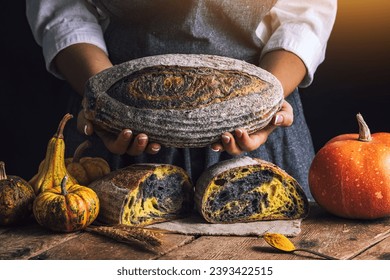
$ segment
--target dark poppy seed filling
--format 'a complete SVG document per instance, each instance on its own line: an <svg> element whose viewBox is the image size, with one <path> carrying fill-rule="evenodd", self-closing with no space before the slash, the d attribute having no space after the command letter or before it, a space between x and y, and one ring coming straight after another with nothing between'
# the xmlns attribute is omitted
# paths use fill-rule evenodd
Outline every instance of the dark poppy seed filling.
<svg viewBox="0 0 390 280"><path fill-rule="evenodd" d="M218 180L223 182L221 190L214 198L212 205L210 205L210 209L212 212L216 211L221 208L227 203L238 199L243 204L247 205L245 213L240 213L240 215L244 215L246 216L250 214L254 211L258 211L260 206L258 203L262 200L264 200L264 195L259 193L255 193L251 192L256 187L263 183L270 182L273 178L266 169L264 172L258 172L250 174L246 177L235 181ZM217 184L222 182L216 182Z"/></svg>
<svg viewBox="0 0 390 280"><path fill-rule="evenodd" d="M202 202L202 214L207 221L215 223L225 223L244 222L260 220L289 219L295 219L305 217L308 211L308 201L303 191L294 179L283 171L271 164L255 164L238 167L233 167L222 172L213 177L204 190ZM223 166L224 162L218 165ZM230 164L235 160L230 160Z"/></svg>
<svg viewBox="0 0 390 280"><path fill-rule="evenodd" d="M189 189L188 179L182 173L176 172L172 169L166 169L162 168L155 173L150 174L140 185L138 189L129 197L128 208L128 212L124 218L132 224L142 224L156 219L161 220L161 219L168 220L189 213L192 209L192 193Z"/></svg>
<svg viewBox="0 0 390 280"><path fill-rule="evenodd" d="M193 185L188 175L184 169L173 165L165 164L133 164L121 169L114 171L89 185L98 194L101 205L99 216L99 222L110 225L117 224L121 224L137 226L142 226L159 222L180 218L190 213L193 209Z"/></svg>
<svg viewBox="0 0 390 280"><path fill-rule="evenodd" d="M162 178L158 178L156 174L153 174L147 178L141 186L140 191L138 195L144 202L149 198L156 198L157 204L154 205L156 209L163 212L165 216L180 211L187 212L189 205L185 203L188 199L184 189L183 188L184 179L182 175L177 173L173 173L175 174L170 174Z"/></svg>

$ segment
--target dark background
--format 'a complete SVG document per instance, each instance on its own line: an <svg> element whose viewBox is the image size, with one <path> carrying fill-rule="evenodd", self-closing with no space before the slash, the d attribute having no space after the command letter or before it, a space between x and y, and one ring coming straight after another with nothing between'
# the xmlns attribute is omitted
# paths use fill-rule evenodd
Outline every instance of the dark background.
<svg viewBox="0 0 390 280"><path fill-rule="evenodd" d="M390 21L387 17L390 13L390 1L386 0L340 0L337 20L328 45L326 61L318 68L313 84L308 88L301 90L307 120L311 130L316 151L331 137L344 133L357 132L355 116L357 112L362 113L372 132L385 131L390 132L390 118L389 114L390 100ZM0 119L0 159L6 163L7 173L29 179L36 173L39 162L43 159L48 141L53 136L59 121L66 112L66 95L61 90L62 82L46 72L40 47L35 43L26 20L24 1L3 1L0 17L1 47L1 62L0 85L1 96Z"/></svg>

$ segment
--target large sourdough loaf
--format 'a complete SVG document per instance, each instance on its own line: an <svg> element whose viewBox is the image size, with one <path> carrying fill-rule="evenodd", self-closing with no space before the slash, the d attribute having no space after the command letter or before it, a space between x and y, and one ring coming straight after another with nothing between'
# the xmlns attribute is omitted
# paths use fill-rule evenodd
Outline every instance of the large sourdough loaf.
<svg viewBox="0 0 390 280"><path fill-rule="evenodd" d="M186 215L193 210L193 186L186 172L181 168L173 165L163 164L135 164L112 172L102 178L95 181L89 185L98 195L100 202L100 212L97 220L103 224L112 225L120 224L137 226L141 226L175 219Z"/></svg>
<svg viewBox="0 0 390 280"><path fill-rule="evenodd" d="M269 162L254 158L246 157L240 157L220 162L212 166L205 171L197 181L195 191L195 203L198 210L207 221L213 223L225 223L246 222L266 220L283 220L304 218L308 215L309 206L307 198L304 192L296 180L279 167Z"/></svg>
<svg viewBox="0 0 390 280"><path fill-rule="evenodd" d="M206 55L184 54L170 54L146 57L133 60L114 66L90 78L86 86L85 97L83 101L86 118L90 120L97 126L109 132L117 133L125 128L130 128L135 135L141 132L146 133L151 141L174 147L203 147L220 140L221 133L240 127L246 129L252 133L266 126L280 107L283 100L283 92L279 81L270 73L256 66L243 61L225 57Z"/></svg>

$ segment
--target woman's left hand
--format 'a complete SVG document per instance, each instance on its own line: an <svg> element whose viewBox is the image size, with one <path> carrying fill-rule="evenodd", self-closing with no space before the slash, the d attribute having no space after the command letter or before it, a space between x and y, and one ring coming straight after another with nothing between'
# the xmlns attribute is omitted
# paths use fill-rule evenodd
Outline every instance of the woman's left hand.
<svg viewBox="0 0 390 280"><path fill-rule="evenodd" d="M265 143L272 131L279 126L286 127L292 125L293 121L293 109L291 105L285 100L282 105L281 110L277 112L271 121L270 124L261 130L249 135L247 131L241 128L235 129L234 134L227 132L223 133L221 137L221 143L216 143L211 146L212 150L220 152L225 151L232 155L238 155L244 152L249 152L255 150Z"/></svg>

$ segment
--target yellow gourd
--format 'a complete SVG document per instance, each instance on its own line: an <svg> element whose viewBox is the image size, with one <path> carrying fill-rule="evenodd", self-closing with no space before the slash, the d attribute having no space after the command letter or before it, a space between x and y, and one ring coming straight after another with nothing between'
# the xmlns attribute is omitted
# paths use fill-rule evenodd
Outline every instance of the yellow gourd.
<svg viewBox="0 0 390 280"><path fill-rule="evenodd" d="M41 163L39 167L38 172L29 182L33 188L36 195L42 192L53 188L60 185L63 178L66 174L68 177L67 186L73 185L77 183L76 179L67 172L65 165L64 155L65 153L65 145L63 133L64 128L68 120L70 120L73 116L70 114L66 114L62 119L55 134L50 140L47 147L46 155L45 159Z"/></svg>

